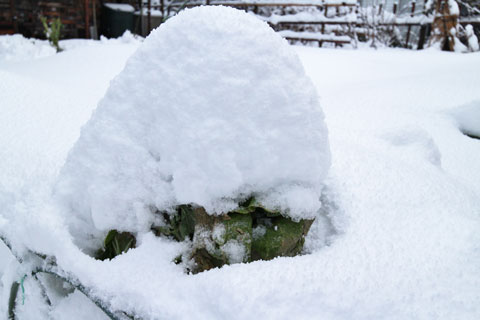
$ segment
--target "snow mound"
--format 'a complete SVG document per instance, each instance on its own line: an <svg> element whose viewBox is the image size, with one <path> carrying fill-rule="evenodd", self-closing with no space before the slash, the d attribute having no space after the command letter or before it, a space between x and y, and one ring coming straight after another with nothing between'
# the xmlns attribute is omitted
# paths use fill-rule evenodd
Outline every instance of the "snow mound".
<svg viewBox="0 0 480 320"><path fill-rule="evenodd" d="M453 116L457 122L459 128L463 133L471 136L480 137L480 100L476 100L462 106L454 109L450 111Z"/></svg>
<svg viewBox="0 0 480 320"><path fill-rule="evenodd" d="M49 45L48 41L35 39L30 39L26 38L19 34L9 35L0 36L0 61L24 61L28 60L41 58L53 55L56 53L56 49Z"/></svg>
<svg viewBox="0 0 480 320"><path fill-rule="evenodd" d="M294 50L265 23L239 10L223 7L200 7L184 11L153 32L127 63L126 67L111 83L110 87L69 155L56 185L56 195L63 207L74 237L90 238L112 228L134 232L148 231L152 222L152 210L168 210L176 205L190 203L202 206L212 215L236 209L238 202L253 194L268 207L281 210L295 219L314 217L321 205L320 198L322 184L331 163L327 131L316 91Z"/></svg>

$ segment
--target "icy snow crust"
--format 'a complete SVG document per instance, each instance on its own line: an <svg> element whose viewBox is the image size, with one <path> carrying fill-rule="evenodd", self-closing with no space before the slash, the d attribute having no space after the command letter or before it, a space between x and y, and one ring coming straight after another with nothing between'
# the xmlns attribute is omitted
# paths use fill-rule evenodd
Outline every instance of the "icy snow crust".
<svg viewBox="0 0 480 320"><path fill-rule="evenodd" d="M319 200L323 181L330 165L330 158L327 133L316 91L293 49L265 23L241 11L225 7L199 7L181 13L153 32L128 62L122 73L113 80L108 91L90 120L82 130L80 138L70 153L56 188L58 196L68 210L66 216L71 223L74 233L91 233L93 229L102 231L113 229L132 231L148 230L151 223L151 208L167 210L179 204L194 204L202 206L211 214L227 212L237 207L239 201L253 193L266 206L281 210L295 219L314 217L321 205Z"/></svg>

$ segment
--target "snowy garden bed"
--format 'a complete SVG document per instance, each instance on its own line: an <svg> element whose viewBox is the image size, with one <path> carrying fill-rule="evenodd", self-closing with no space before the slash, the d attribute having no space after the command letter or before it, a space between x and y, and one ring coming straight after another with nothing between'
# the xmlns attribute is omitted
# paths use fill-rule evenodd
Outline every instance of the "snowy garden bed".
<svg viewBox="0 0 480 320"><path fill-rule="evenodd" d="M85 286L90 297L104 301L111 310L121 311L147 319L179 318L244 319L254 316L271 319L292 317L336 319L368 318L475 319L480 315L479 233L480 223L480 143L462 133L475 134L477 125L479 54L462 55L434 51L366 50L349 51L293 47L273 53L254 69L266 66L275 70L279 53L290 59L284 69L295 71L296 79L306 79L297 67L300 60L314 85L307 80L302 88L314 96L318 92L329 133L331 164L329 172L319 173L321 179L308 176L314 168L302 166L298 172L306 180L322 180L321 206L305 240L304 255L229 265L193 275L186 274L184 266L173 261L188 249L188 242L179 242L150 232L151 211L135 205L121 221L126 230L137 233L135 248L110 260L99 261L84 252L95 249L115 222L115 206L107 201L111 216L89 220L84 210L67 216L64 207L58 205L59 188L66 184L72 192L88 193L77 182L92 184L89 173L76 176L72 163L94 162L91 167L97 168L106 163L101 179L108 177L111 168L143 156L154 164L169 157L136 149L133 153L121 152L136 146L162 145L164 137L195 140L237 117L212 122L191 103L192 120L185 115L172 117L180 100L174 93L181 89L192 94L186 101L198 101L194 88L203 88L213 100L218 85L202 82L215 68L204 69L209 60L180 64L180 56L190 57L187 52L157 60L170 62L162 80L173 79L173 68L184 70L184 81L148 81L156 84L156 90L144 91L142 81L155 79L156 73L148 69L144 80L129 79L128 73L136 65L141 65L149 43L124 64L140 44L117 41L75 46L59 54L22 62L0 61L1 116L0 121L0 233L8 238L19 255L29 250L55 257L56 270L68 279L76 279ZM33 265L27 261L21 267L3 245L0 249L1 313L6 315L11 282L22 283L17 299L18 319L105 319L105 315L79 291L48 276L39 275L40 282L49 286L50 306L42 299L41 288L32 277L23 278ZM132 98L131 92L140 93L137 104L145 108L137 116L129 113L128 135L116 135L118 123L106 117L113 109L121 120ZM255 96L263 87L246 82L238 84L234 80L253 71L239 68L225 71L234 74L229 85L250 87L243 95L221 96L231 110L242 97ZM209 202L190 198L195 192L179 195L174 188L171 206L193 202L211 210L219 203L231 211L247 202ZM158 118L151 114L152 99L158 107L164 102L172 102L163 109L162 125L151 127L158 140L150 141L139 130L142 119L151 124ZM203 144L194 153L226 162L239 157L265 159L255 152L237 153L235 157L217 152L204 153ZM79 249L86 241L66 227L78 218L91 234L89 245ZM107 145L90 143L88 132L100 125L101 140L109 138ZM299 195L300 202L286 202L282 208L318 206ZM306 134L305 129L289 117L284 126ZM123 183L124 189L132 189L145 199L142 185ZM191 131L178 133L178 121L193 125ZM306 146L296 145L302 158L294 161L308 161ZM285 110L281 108L276 112L269 111L281 124ZM258 177L266 177L276 166L264 166ZM93 199L106 190L96 188L85 199ZM167 168L179 168L174 165L189 157L177 156ZM217 189L200 189L223 200ZM200 168L204 164L184 160L185 164ZM68 192L62 198L67 207L72 198ZM303 100L298 96L290 105L301 106ZM252 79L262 79L266 73L252 73ZM275 79L277 93L281 91L282 79ZM76 205L106 204L83 200ZM222 130L212 137L229 139ZM149 165L131 170L151 172ZM185 179L183 184L195 191L196 186ZM112 192L123 201L128 193ZM308 183L297 192L313 190ZM283 101L284 95L276 94L273 101ZM218 63L232 57L217 55ZM289 116L305 117L306 110ZM255 192L252 188L242 199ZM120 73L110 86L109 81ZM240 121L237 128L247 125Z"/></svg>

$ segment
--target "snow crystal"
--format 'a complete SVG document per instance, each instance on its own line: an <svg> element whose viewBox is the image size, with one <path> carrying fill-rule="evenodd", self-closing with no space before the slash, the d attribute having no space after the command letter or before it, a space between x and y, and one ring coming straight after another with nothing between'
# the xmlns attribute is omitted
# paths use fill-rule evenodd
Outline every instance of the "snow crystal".
<svg viewBox="0 0 480 320"><path fill-rule="evenodd" d="M221 247L221 249L227 256L229 263L239 263L243 262L246 255L246 249L244 245L240 242L236 240L231 240Z"/></svg>
<svg viewBox="0 0 480 320"><path fill-rule="evenodd" d="M221 239L216 238L212 235L212 231L204 228L195 228L194 237L195 241L195 245L194 243L195 248L200 248L204 247L206 248L208 252L214 252L215 250L215 245L211 239L223 241L224 241L223 236L223 234ZM219 230L217 230L215 234L216 237L220 236L219 235Z"/></svg>
<svg viewBox="0 0 480 320"><path fill-rule="evenodd" d="M215 223L212 233L212 238L215 242L220 243L224 243L225 241L225 231L226 233L225 225L223 224L217 223L216 225Z"/></svg>
<svg viewBox="0 0 480 320"><path fill-rule="evenodd" d="M330 157L327 132L316 91L293 49L265 23L241 11L224 7L200 7L185 11L155 30L129 60L123 72L112 81L109 89L90 120L84 127L80 138L72 150L60 175L56 189L57 196L65 207L67 220L74 226L74 234L93 234L113 228L135 232L143 230L148 223L145 213L151 206L164 211L178 204L192 203L205 207L209 213L218 214L234 209L244 197L253 194L264 200L266 206L284 209L292 218L313 217L320 207L322 183L330 165Z"/></svg>
<svg viewBox="0 0 480 320"><path fill-rule="evenodd" d="M258 226L252 229L252 236L255 240L260 238L264 236L266 232L266 227L262 225L258 225Z"/></svg>

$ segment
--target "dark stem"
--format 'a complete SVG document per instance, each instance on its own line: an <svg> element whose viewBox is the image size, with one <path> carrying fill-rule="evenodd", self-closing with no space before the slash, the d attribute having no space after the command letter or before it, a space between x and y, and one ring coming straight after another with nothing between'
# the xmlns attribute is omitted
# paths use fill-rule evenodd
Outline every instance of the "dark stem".
<svg viewBox="0 0 480 320"><path fill-rule="evenodd" d="M19 283L15 281L16 282L13 282L11 286L9 299L8 306L8 319L10 320L14 320L15 318L15 314L16 298L18 293L19 287Z"/></svg>

